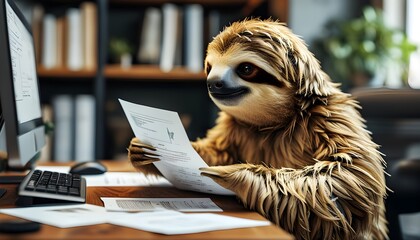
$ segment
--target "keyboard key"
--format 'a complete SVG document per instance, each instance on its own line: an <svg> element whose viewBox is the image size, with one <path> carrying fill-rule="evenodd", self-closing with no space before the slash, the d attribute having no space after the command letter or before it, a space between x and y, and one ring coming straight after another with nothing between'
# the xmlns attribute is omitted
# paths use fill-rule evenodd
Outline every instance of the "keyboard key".
<svg viewBox="0 0 420 240"><path fill-rule="evenodd" d="M80 195L80 192L78 188L70 187L69 190L69 194L72 195L76 195L76 196Z"/></svg>
<svg viewBox="0 0 420 240"><path fill-rule="evenodd" d="M65 186L66 180L66 175L68 175L64 173L60 173L57 185L64 186Z"/></svg>
<svg viewBox="0 0 420 240"><path fill-rule="evenodd" d="M68 194L68 187L66 186L58 186L57 193L64 194Z"/></svg>
<svg viewBox="0 0 420 240"><path fill-rule="evenodd" d="M37 181L41 175L42 173L43 172L39 170L35 170L31 176L31 178L29 179Z"/></svg>
<svg viewBox="0 0 420 240"><path fill-rule="evenodd" d="M49 183L52 184L56 184L58 180L59 174L58 172L54 172L51 176Z"/></svg>
<svg viewBox="0 0 420 240"><path fill-rule="evenodd" d="M46 188L46 191L51 193L55 193L57 190L57 186L56 185L48 184Z"/></svg>
<svg viewBox="0 0 420 240"><path fill-rule="evenodd" d="M26 185L25 189L30 190L34 190L35 188L35 182L36 184L35 180L29 180L28 184Z"/></svg>
<svg viewBox="0 0 420 240"><path fill-rule="evenodd" d="M65 179L65 186L71 187L70 186L72 185L72 176L69 174L68 174Z"/></svg>
<svg viewBox="0 0 420 240"><path fill-rule="evenodd" d="M38 184L37 186L36 184L35 190L38 191L46 191L47 186L43 184Z"/></svg>
<svg viewBox="0 0 420 240"><path fill-rule="evenodd" d="M81 182L82 181L78 180L73 179L72 186L72 187L76 187L79 188L81 184Z"/></svg>

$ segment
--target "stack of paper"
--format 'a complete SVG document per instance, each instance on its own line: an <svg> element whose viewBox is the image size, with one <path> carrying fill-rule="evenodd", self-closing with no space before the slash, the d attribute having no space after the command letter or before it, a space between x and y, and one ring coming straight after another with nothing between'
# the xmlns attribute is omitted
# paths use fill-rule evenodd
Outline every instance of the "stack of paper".
<svg viewBox="0 0 420 240"><path fill-rule="evenodd" d="M184 212L222 212L223 210L216 205L210 198L115 198L103 197L100 199L104 202L105 208L109 211L126 211L130 212L137 211L145 211L168 210L172 210Z"/></svg>

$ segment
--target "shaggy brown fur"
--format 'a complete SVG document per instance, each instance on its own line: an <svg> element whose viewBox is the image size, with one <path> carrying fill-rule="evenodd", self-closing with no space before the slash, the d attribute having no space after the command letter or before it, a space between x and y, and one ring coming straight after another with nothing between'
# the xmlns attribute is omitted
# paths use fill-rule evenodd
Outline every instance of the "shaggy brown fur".
<svg viewBox="0 0 420 240"><path fill-rule="evenodd" d="M216 126L210 130L205 138L192 143L194 148L211 167L202 169L203 174L213 179L222 186L235 192L246 207L257 211L300 239L387 239L384 200L386 193L383 160L377 146L372 140L359 113L357 102L338 88L321 69L319 63L309 51L302 40L281 23L269 20L247 20L234 23L223 31L209 44L205 63L207 71L210 97L221 110ZM134 138L129 149L129 156L135 167L148 171L153 168L144 164L159 160L147 153L147 148ZM234 86L227 92L216 92L228 85L229 80Z"/></svg>

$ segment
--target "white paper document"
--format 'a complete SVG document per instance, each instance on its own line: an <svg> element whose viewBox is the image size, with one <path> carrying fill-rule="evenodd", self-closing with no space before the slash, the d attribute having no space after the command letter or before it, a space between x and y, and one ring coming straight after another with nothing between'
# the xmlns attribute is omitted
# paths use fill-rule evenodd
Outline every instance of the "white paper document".
<svg viewBox="0 0 420 240"><path fill-rule="evenodd" d="M99 206L87 204L76 204L72 205L46 206L29 207L25 208L20 208L0 209L0 213L8 214L14 216L41 223L53 226L62 228L66 228L80 226L84 226L98 224L107 223L108 221L107 213L105 208Z"/></svg>
<svg viewBox="0 0 420 240"><path fill-rule="evenodd" d="M177 113L170 111L145 106L132 103L119 99L120 102L132 129L136 137L140 139L143 143L151 145L157 149L155 153L159 155L160 161L153 163L165 177L176 187L182 189L208 193L226 195L234 195L233 192L222 187L209 178L200 176L199 167L209 167L200 156L193 148Z"/></svg>
<svg viewBox="0 0 420 240"><path fill-rule="evenodd" d="M19 208L0 209L0 213L6 214L25 219L61 228L66 228L92 225L108 223L125 227L169 235L176 234L185 234L239 228L266 226L272 224L268 221L264 220L263 221L246 219L216 214L206 213L183 213L178 211L168 210L164 210L141 212L131 213L133 212L122 212L108 211L103 207L87 204L75 204L73 205L43 206Z"/></svg>
<svg viewBox="0 0 420 240"><path fill-rule="evenodd" d="M49 171L63 173L69 173L71 167L69 166L37 166L34 168L40 170L45 171Z"/></svg>
<svg viewBox="0 0 420 240"><path fill-rule="evenodd" d="M169 181L162 177L151 175L147 175L137 172L107 172L99 175L83 175L86 179L87 185L88 187L93 186L126 186L173 186Z"/></svg>
<svg viewBox="0 0 420 240"><path fill-rule="evenodd" d="M218 230L252 227L265 226L271 225L269 221L263 221L246 219L209 213L183 213L175 211L165 210L164 211L146 212L134 213L119 217L118 212L109 222L109 223L122 226L130 227L136 229L169 235L180 234L186 234L204 232Z"/></svg>
<svg viewBox="0 0 420 240"><path fill-rule="evenodd" d="M116 198L100 197L108 211L154 211L163 209L172 210L184 212L222 212L223 210L219 207L209 198Z"/></svg>
<svg viewBox="0 0 420 240"><path fill-rule="evenodd" d="M108 211L103 207L87 204L76 204L72 205L43 206L20 208L0 209L0 213L6 214L41 223L61 228L66 228L92 225L108 223L121 226L168 235L179 234L184 234L249 227L267 226L271 223L265 220L261 221L240 218L208 213L184 213L177 211L169 210L165 210L131 213L133 212L118 212Z"/></svg>

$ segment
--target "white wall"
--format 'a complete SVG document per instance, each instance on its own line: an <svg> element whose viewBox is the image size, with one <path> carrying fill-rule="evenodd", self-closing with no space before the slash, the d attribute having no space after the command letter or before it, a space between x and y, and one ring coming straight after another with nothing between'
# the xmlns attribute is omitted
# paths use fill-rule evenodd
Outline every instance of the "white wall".
<svg viewBox="0 0 420 240"><path fill-rule="evenodd" d="M334 19L346 20L358 15L359 1L351 0L289 0L289 15L288 24L295 34L300 35L310 47L314 40L322 37L325 33L325 24Z"/></svg>

